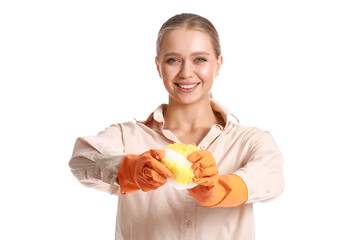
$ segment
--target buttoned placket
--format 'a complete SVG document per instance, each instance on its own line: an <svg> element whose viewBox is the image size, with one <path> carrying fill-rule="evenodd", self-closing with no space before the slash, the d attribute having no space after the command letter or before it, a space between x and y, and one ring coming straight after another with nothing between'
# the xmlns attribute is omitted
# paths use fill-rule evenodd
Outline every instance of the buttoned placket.
<svg viewBox="0 0 360 240"><path fill-rule="evenodd" d="M198 148L202 150L204 150L208 149L209 145L222 133L223 129L223 127L221 125L217 124L215 125L213 125L208 133L203 140L199 143Z"/></svg>
<svg viewBox="0 0 360 240"><path fill-rule="evenodd" d="M182 221L182 228L183 230L182 239L187 240L191 240L195 239L196 221L196 208L197 202L187 190L185 190L184 193L184 213ZM206 150L213 141L222 133L223 127L220 125L213 125L209 132L205 137L200 143L198 146L201 150Z"/></svg>
<svg viewBox="0 0 360 240"><path fill-rule="evenodd" d="M187 240L195 240L196 220L196 208L197 202L187 190L182 190L184 193L183 197L184 207L184 212L182 220L182 238L180 239ZM223 131L223 127L218 124L213 125L208 133L200 143L197 147L202 150L206 150L209 146ZM159 123L159 127L161 132L165 137L174 142L180 142L180 140L169 130L164 129L164 119L157 113L153 118Z"/></svg>
<svg viewBox="0 0 360 240"><path fill-rule="evenodd" d="M184 192L183 198L184 202L184 212L182 222L182 239L187 240L191 240L195 239L195 228L196 206L196 202L191 195L187 190L183 190Z"/></svg>
<svg viewBox="0 0 360 240"><path fill-rule="evenodd" d="M184 212L182 220L182 238L180 239L187 240L191 240L195 239L196 219L196 208L197 202L187 190L183 190L184 193L183 198L184 208ZM217 124L218 125L213 125L208 133L198 146L202 150L206 150L213 141L222 133L223 127ZM174 142L180 142L178 138L169 130L163 130L164 122L160 122L160 129L163 135L170 140Z"/></svg>

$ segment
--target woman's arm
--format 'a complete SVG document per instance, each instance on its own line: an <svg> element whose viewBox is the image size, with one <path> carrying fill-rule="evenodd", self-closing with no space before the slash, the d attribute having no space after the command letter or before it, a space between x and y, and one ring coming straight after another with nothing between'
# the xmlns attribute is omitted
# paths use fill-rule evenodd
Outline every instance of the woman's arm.
<svg viewBox="0 0 360 240"><path fill-rule="evenodd" d="M246 184L248 191L248 198L247 203L252 203L262 201L267 201L275 198L281 194L284 190L283 167L284 160L280 151L275 141L269 132L264 132L254 139L251 148L249 157L244 166L234 173L242 178Z"/></svg>
<svg viewBox="0 0 360 240"><path fill-rule="evenodd" d="M244 166L232 174L224 175L218 175L218 171L215 160L211 153L207 151L199 151L192 154L187 159L193 163L192 167L194 170L194 181L199 185L189 191L197 201L200 204L206 207L235 207L247 203L270 200L278 196L282 193L284 186L283 175L282 171L283 159L281 154L274 140L268 132L264 132L252 139L249 157Z"/></svg>
<svg viewBox="0 0 360 240"><path fill-rule="evenodd" d="M99 133L95 136L81 137L76 140L72 156L69 162L69 165L73 174L83 185L110 193L111 194L119 194L119 186L117 180L118 168L121 161L125 156L123 143L121 125L112 125Z"/></svg>

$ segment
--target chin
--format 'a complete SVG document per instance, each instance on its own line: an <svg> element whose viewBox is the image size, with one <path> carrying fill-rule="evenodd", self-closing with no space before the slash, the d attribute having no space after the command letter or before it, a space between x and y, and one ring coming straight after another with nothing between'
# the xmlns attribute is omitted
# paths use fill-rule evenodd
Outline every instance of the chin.
<svg viewBox="0 0 360 240"><path fill-rule="evenodd" d="M210 99L210 94L207 95L202 97L198 96L189 96L183 97L185 96L179 96L175 98L171 98L175 101L180 104L184 105L188 105L192 104L197 103L205 99Z"/></svg>

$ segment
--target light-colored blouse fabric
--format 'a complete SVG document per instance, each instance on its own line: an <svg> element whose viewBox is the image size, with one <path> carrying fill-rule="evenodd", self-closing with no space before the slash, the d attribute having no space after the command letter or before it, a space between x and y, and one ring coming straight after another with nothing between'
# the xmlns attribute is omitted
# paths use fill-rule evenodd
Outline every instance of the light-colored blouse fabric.
<svg viewBox="0 0 360 240"><path fill-rule="evenodd" d="M69 163L72 172L79 181L86 186L107 192L118 196L118 203L116 227L116 240L125 239L145 239L149 240L170 239L204 239L211 240L226 239L249 240L254 239L253 203L274 199L282 193L284 188L283 173L283 158L272 136L267 131L263 131L257 128L241 126L235 121L237 120L226 108L216 101L212 100L213 111L222 116L226 123L225 127L214 124L208 133L198 146L211 152L215 158L220 175L236 174L244 180L248 189L248 201L243 206L228 208L205 208L198 204L186 190L178 190L166 184L154 191L146 192L139 191L126 195L121 195L117 181L117 170L120 162L127 153L140 154L150 149L161 149L169 144L180 141L173 133L165 129L163 111L168 106L164 104L160 106L150 115L146 121L129 122L112 125L101 132L96 136L81 137L76 140L72 157Z"/></svg>

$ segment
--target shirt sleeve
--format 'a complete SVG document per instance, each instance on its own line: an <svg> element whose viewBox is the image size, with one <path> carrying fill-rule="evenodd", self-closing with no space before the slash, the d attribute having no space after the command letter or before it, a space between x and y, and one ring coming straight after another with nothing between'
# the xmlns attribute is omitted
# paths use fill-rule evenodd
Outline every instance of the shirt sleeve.
<svg viewBox="0 0 360 240"><path fill-rule="evenodd" d="M122 135L122 130L120 125L113 125L93 136L81 137L76 140L72 156L69 162L69 166L73 175L79 180L79 182L86 186L107 192L111 194L119 194L120 190L117 180L117 174L119 165L124 156L125 156Z"/></svg>
<svg viewBox="0 0 360 240"><path fill-rule="evenodd" d="M283 164L284 160L274 139L269 132L262 132L260 136L253 138L251 145L248 159L243 167L234 173L243 179L246 184L248 191L248 199L247 203L262 202L268 201L274 199L282 193L284 188L283 169Z"/></svg>

